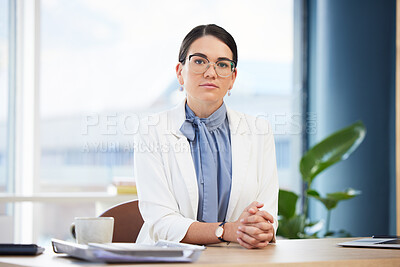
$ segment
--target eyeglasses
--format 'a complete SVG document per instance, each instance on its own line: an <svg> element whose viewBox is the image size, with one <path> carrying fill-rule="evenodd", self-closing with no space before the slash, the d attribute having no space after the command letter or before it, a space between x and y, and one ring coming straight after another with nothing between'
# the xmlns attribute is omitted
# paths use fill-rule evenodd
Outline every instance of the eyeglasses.
<svg viewBox="0 0 400 267"><path fill-rule="evenodd" d="M214 68L218 76L223 77L228 77L234 72L235 66L235 62L231 60L227 59L222 59L215 62L216 63L210 63L210 62L205 56L196 54L195 54L188 56L189 66L190 70L195 73L198 74L202 74L206 72L210 66L212 64L214 65Z"/></svg>

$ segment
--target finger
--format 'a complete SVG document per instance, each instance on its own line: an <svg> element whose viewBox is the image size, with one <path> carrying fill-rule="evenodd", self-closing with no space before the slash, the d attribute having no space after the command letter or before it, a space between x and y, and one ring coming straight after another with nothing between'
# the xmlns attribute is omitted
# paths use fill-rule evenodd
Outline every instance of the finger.
<svg viewBox="0 0 400 267"><path fill-rule="evenodd" d="M264 205L265 204L261 202L257 202L256 208L257 207L259 209L263 207Z"/></svg>
<svg viewBox="0 0 400 267"><path fill-rule="evenodd" d="M256 246L251 245L243 241L242 239L238 238L237 240L240 245L248 249L253 249L262 248L266 247L269 243L270 242L261 242Z"/></svg>
<svg viewBox="0 0 400 267"><path fill-rule="evenodd" d="M252 219L244 218L240 220L240 226L250 226L255 227L259 229L264 232L274 231L273 223L272 225L269 221L265 221L265 219L260 217L256 222L251 222L254 220Z"/></svg>
<svg viewBox="0 0 400 267"><path fill-rule="evenodd" d="M255 247L259 248L263 248L267 246L269 246L267 245L271 242L268 241L264 241L266 242L261 242Z"/></svg>
<svg viewBox="0 0 400 267"><path fill-rule="evenodd" d="M248 212L253 215L258 213L260 210L258 209L263 207L263 203L262 205L260 205L256 207L252 207L248 209Z"/></svg>
<svg viewBox="0 0 400 267"><path fill-rule="evenodd" d="M243 247L249 249L255 248L255 247L249 244L248 244L241 239L242 238L237 238L238 243Z"/></svg>
<svg viewBox="0 0 400 267"><path fill-rule="evenodd" d="M260 216L262 217L266 220L272 223L274 222L274 219L272 215L266 211L264 210L260 210L255 214Z"/></svg>
<svg viewBox="0 0 400 267"><path fill-rule="evenodd" d="M238 227L238 231L239 229L240 231L249 235L255 237L260 234L263 234L264 232L258 228L253 226L246 226L242 225Z"/></svg>
<svg viewBox="0 0 400 267"><path fill-rule="evenodd" d="M273 237L273 232L264 232L259 229L255 227L243 226L241 226L237 229L243 233L259 241L260 242L271 241ZM243 236L239 234L238 234L238 236ZM252 242L251 244L253 244Z"/></svg>
<svg viewBox="0 0 400 267"><path fill-rule="evenodd" d="M250 209L254 210L255 209L259 210L258 209L257 206L258 202L257 201L253 201L250 205L246 207L245 211L249 212Z"/></svg>
<svg viewBox="0 0 400 267"><path fill-rule="evenodd" d="M261 240L258 240L258 239L248 234L241 231L237 231L237 236L241 239L248 244L252 245L257 247L260 242L264 242L269 240L265 239L267 238L267 236L263 236L259 237L264 239Z"/></svg>
<svg viewBox="0 0 400 267"><path fill-rule="evenodd" d="M268 243L272 241L274 236L274 234L272 233L266 233L259 235L259 237L260 243L264 242L268 242Z"/></svg>
<svg viewBox="0 0 400 267"><path fill-rule="evenodd" d="M248 213L250 213L250 215L255 215L258 211L259 210L255 207L252 207L248 209Z"/></svg>
<svg viewBox="0 0 400 267"><path fill-rule="evenodd" d="M246 221L243 223L255 223L263 221L267 221L271 223L275 222L274 221L274 219L272 215L265 211L258 211L254 214L251 215L259 216L260 218L254 218L250 219L251 216L246 217L251 220L250 221ZM261 217L263 219L260 219Z"/></svg>
<svg viewBox="0 0 400 267"><path fill-rule="evenodd" d="M245 209L245 211L249 211L251 209L257 211L258 211L258 209L264 206L264 204L260 202L254 201Z"/></svg>
<svg viewBox="0 0 400 267"><path fill-rule="evenodd" d="M252 235L248 233L244 233L258 241L258 243L270 241L272 240L273 234L271 233L263 233ZM253 245L255 245L255 243L250 243ZM250 239L249 242L251 242ZM246 238L245 239L246 241Z"/></svg>
<svg viewBox="0 0 400 267"><path fill-rule="evenodd" d="M264 221L264 222L255 223L243 224L247 226L252 226L257 228L261 230L263 232L273 232L274 230L273 225L271 223L267 222Z"/></svg>
<svg viewBox="0 0 400 267"><path fill-rule="evenodd" d="M249 216L244 218L240 220L241 223L246 224L258 223L262 222L266 222L266 220L262 217L258 215L251 215Z"/></svg>
<svg viewBox="0 0 400 267"><path fill-rule="evenodd" d="M260 242L255 245L250 244L245 241L241 238L237 238L238 243L242 246L248 249L262 248L266 247L269 243L268 241L262 242Z"/></svg>

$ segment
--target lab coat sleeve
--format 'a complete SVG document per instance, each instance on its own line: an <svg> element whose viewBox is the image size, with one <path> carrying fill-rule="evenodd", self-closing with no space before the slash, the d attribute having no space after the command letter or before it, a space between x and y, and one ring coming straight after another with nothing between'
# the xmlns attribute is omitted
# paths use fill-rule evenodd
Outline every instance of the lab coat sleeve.
<svg viewBox="0 0 400 267"><path fill-rule="evenodd" d="M264 207L261 209L266 211L272 215L274 219L273 225L274 229L274 236L273 243L275 240L276 232L278 225L277 210L278 212L278 196L279 190L275 149L275 144L273 135L271 127L268 122L265 121L267 130L264 135L263 150L262 170L262 174L260 177L260 187L259 194L257 200L264 203Z"/></svg>
<svg viewBox="0 0 400 267"><path fill-rule="evenodd" d="M135 147L134 164L136 180L137 185L140 211L148 230L148 234L152 241L165 240L179 242L184 238L189 227L195 220L189 218L185 218L179 211L179 207L173 192L168 181L168 177L165 170L166 159L168 154L164 151L169 149L166 144L161 143L158 136L154 131L145 134L140 132L135 135Z"/></svg>

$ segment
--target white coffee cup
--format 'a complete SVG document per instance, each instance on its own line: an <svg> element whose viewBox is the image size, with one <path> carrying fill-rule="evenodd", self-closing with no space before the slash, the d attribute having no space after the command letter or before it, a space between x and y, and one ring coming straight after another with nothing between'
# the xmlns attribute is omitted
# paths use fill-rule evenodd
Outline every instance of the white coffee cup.
<svg viewBox="0 0 400 267"><path fill-rule="evenodd" d="M99 243L111 243L112 241L114 225L114 217L75 217L75 226L76 240L78 244Z"/></svg>

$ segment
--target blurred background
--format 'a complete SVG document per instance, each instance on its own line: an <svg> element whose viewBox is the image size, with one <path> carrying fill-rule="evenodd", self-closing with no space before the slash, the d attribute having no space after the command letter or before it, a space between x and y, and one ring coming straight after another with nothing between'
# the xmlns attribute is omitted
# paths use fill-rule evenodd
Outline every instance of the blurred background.
<svg viewBox="0 0 400 267"><path fill-rule="evenodd" d="M363 120L368 130L366 144L348 161L341 164L325 175L338 177L319 184L320 189L349 186L363 190L363 195L343 208L339 207L332 225L349 228L356 235L366 235L373 231L383 234L395 231L394 152L394 97L395 1L359 0L341 1L308 0L198 1L172 0L168 1L92 0L47 0L25 1L0 0L0 242L34 242L47 245L50 238L70 239L69 226L76 216L95 216L105 207L136 197L132 195L119 196L115 194L114 181L133 181L133 135L141 116L173 107L185 98L185 92L180 92L175 72L180 44L186 34L196 25L214 23L223 27L234 36L238 46L238 76L231 94L224 99L231 108L269 120L274 131L280 187L300 193L303 185L298 169L300 158L307 148L336 130L359 119ZM318 204L311 203L310 214L316 218L324 216ZM371 209L379 220L370 219ZM371 220L360 229L360 222ZM358 216L349 216L356 209Z"/></svg>
<svg viewBox="0 0 400 267"><path fill-rule="evenodd" d="M301 153L301 99L295 91L294 80L294 6L293 0L277 1L254 1L247 3L240 1L85 1L42 0L32 3L1 0L2 21L1 44L1 102L1 170L0 183L2 192L17 193L13 178L7 175L8 151L12 148L6 145L11 139L8 119L19 119L10 110L10 85L13 73L10 56L13 52L10 38L16 37L16 46L20 34L27 46L27 36L34 36L32 46L37 45L32 52L31 58L16 59L16 64L30 64L29 60L33 60L32 79L35 84L29 93L32 97L20 106L37 112L31 129L33 137L31 152L34 175L21 192L28 192L34 196L49 196L33 203L31 220L35 226L30 235L39 242L44 242L52 237L67 238L69 233L65 230L74 217L82 214L95 215L95 200L88 203L82 201L54 203L48 193L62 193L67 197L68 193L85 192L107 192L115 179L133 180L133 135L139 118L144 115L173 107L184 99L186 93L180 92L175 72L180 44L186 34L194 27L201 24L214 23L225 28L235 37L239 50L238 77L231 95L225 99L231 108L268 119L274 127L281 185L298 190L301 185L296 167ZM35 27L24 27L20 33L18 23L28 23L31 18ZM13 11L17 14L15 26L10 21L15 15ZM22 12L23 18L18 18L18 12ZM30 134L26 128L21 134ZM23 223L21 228L30 226Z"/></svg>

